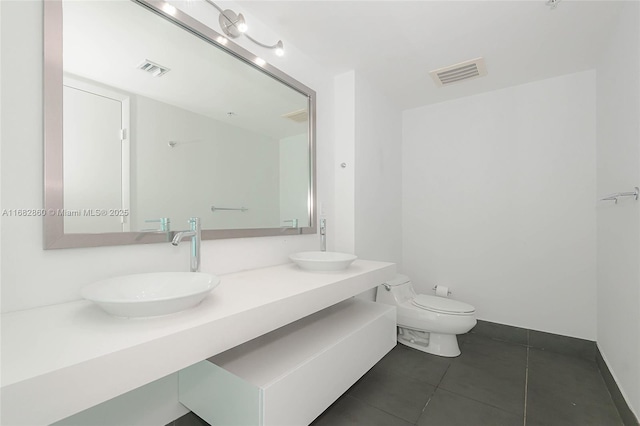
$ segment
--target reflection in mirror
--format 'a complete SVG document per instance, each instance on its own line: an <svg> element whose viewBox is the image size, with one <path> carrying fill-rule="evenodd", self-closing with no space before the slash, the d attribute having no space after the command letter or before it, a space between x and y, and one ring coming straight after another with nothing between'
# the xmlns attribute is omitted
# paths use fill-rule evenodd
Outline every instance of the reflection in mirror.
<svg viewBox="0 0 640 426"><path fill-rule="evenodd" d="M189 217L200 216L204 230L240 230L290 227L313 228L313 114L313 94L291 86L189 31L133 2L63 0L62 4L63 98L63 177L64 234L92 234L152 231L167 232L185 228Z"/></svg>

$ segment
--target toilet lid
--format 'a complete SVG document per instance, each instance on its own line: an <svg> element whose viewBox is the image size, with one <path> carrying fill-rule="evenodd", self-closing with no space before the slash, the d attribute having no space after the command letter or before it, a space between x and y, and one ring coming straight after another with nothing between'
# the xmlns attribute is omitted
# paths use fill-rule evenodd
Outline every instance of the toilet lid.
<svg viewBox="0 0 640 426"><path fill-rule="evenodd" d="M412 301L415 306L432 311L441 313L458 314L467 314L474 313L475 309L473 306L463 302L443 297L427 295L417 295Z"/></svg>

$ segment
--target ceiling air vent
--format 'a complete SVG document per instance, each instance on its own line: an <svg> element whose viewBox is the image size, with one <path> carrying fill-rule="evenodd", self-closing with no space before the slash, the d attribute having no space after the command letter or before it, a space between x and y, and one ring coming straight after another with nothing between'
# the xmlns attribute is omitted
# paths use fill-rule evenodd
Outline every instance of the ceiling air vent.
<svg viewBox="0 0 640 426"><path fill-rule="evenodd" d="M295 111L282 115L283 118L286 118L298 123L303 123L307 121L308 119L308 114L307 109L303 109Z"/></svg>
<svg viewBox="0 0 640 426"><path fill-rule="evenodd" d="M158 64L145 59L138 67L140 69L151 74L154 77L159 77L165 74L170 71L170 69Z"/></svg>
<svg viewBox="0 0 640 426"><path fill-rule="evenodd" d="M477 58L468 61L438 69L430 72L430 74L437 86L441 87L450 85L459 82L487 75L485 63L483 58Z"/></svg>

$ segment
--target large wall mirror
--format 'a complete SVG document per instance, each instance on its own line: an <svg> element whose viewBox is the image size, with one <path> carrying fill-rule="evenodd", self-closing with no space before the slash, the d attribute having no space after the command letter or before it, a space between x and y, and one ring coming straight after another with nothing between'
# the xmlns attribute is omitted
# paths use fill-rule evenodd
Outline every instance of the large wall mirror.
<svg viewBox="0 0 640 426"><path fill-rule="evenodd" d="M201 217L204 239L315 233L315 92L166 2L149 0L121 1L50 0L45 3L45 249L159 242L168 241L174 231L186 229L188 217Z"/></svg>

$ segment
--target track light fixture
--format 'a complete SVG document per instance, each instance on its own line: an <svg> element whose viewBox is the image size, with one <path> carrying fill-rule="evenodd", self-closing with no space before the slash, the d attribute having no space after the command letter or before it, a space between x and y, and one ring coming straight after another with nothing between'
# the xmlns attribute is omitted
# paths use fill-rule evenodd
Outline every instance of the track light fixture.
<svg viewBox="0 0 640 426"><path fill-rule="evenodd" d="M204 0L217 9L220 13L218 21L223 33L230 38L237 38L243 35L256 44L265 48L274 50L276 55L280 57L284 55L284 46L282 41L278 39L277 43L270 45L262 43L252 37L247 33L248 27L244 17L241 13L236 14L235 12L229 9L224 10L212 1L210 0Z"/></svg>
<svg viewBox="0 0 640 426"><path fill-rule="evenodd" d="M219 23L221 28L226 35L233 38L236 38L247 31L247 25L245 21L244 17L241 13L237 14L231 10L228 9L221 12L219 16Z"/></svg>

